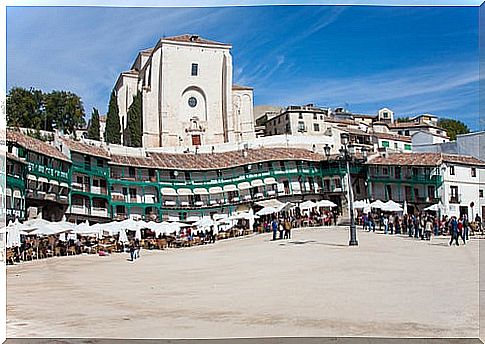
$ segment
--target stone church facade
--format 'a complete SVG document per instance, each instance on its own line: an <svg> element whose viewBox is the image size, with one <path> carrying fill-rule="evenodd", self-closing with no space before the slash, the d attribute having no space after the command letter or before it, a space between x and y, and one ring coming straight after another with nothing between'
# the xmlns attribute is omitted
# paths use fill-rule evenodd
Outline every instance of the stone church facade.
<svg viewBox="0 0 485 344"><path fill-rule="evenodd" d="M253 111L253 90L249 87L234 85L232 81L233 66L232 66L231 45L207 40L195 35L183 35L160 39L154 48L144 50L139 53L130 70L120 74L115 86L119 109L120 120L123 134L127 126L127 112L135 94L140 91L142 95L143 130L143 146L148 148L174 146L196 146L216 144L228 142L237 143L255 138Z"/></svg>

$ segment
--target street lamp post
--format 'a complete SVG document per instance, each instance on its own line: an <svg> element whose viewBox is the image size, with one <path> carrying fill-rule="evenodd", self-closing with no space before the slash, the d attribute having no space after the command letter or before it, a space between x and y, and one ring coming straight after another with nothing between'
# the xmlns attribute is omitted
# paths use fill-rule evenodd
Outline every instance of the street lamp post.
<svg viewBox="0 0 485 344"><path fill-rule="evenodd" d="M350 170L350 161L353 159L349 150L350 146L349 141L349 135L346 133L342 133L341 138L342 147L340 150L341 158L346 164L347 177L347 181L349 192L349 201L350 223L350 237L349 246L358 246L354 214L353 201L353 196L351 179Z"/></svg>

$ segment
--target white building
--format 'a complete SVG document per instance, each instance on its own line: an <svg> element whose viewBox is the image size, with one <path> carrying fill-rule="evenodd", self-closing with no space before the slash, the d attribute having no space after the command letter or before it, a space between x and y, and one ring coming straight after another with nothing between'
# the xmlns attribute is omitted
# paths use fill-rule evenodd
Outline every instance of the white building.
<svg viewBox="0 0 485 344"><path fill-rule="evenodd" d="M121 127L124 133L127 126L127 113L134 97L139 90L142 95L143 147L192 146L210 145L227 142L237 143L255 137L253 114L253 89L232 84L232 57L230 53L231 45L203 39L196 35L182 35L160 39L154 48L141 51L138 55L129 71L121 73L115 85L118 102Z"/></svg>
<svg viewBox="0 0 485 344"><path fill-rule="evenodd" d="M397 153L372 157L368 163L369 167L369 192L372 198L386 201L391 199L397 202L406 203L409 207L408 212L419 211L430 205L439 203L443 204L445 214L451 216L459 216L466 213L470 219L478 214L485 215L485 162L469 156L435 153L423 153L401 154Z"/></svg>

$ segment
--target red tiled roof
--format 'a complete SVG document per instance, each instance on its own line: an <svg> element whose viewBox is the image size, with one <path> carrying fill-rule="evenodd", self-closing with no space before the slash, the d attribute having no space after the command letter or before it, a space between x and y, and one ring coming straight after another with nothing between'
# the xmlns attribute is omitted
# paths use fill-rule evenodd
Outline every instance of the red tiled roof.
<svg viewBox="0 0 485 344"><path fill-rule="evenodd" d="M470 156L466 156L453 154L442 154L442 158L444 162L454 163L459 164L476 165L485 167L485 161L480 160L476 158Z"/></svg>
<svg viewBox="0 0 485 344"><path fill-rule="evenodd" d="M354 121L352 120L340 119L329 117L325 117L324 120L326 122L335 123L344 124L355 125L359 125Z"/></svg>
<svg viewBox="0 0 485 344"><path fill-rule="evenodd" d="M70 150L76 152L93 156L109 159L109 155L108 151L100 147L93 145L92 145L78 141L75 141L70 139L62 138L62 142L67 145Z"/></svg>
<svg viewBox="0 0 485 344"><path fill-rule="evenodd" d="M243 156L242 151L235 151L211 154L207 153L196 154L190 153L186 154L164 153L147 153L147 158L115 155L111 155L111 164L116 165L135 166L142 167L166 169L197 170L206 170L230 168L250 164L254 164L265 161L290 160L317 161L325 159L323 155L304 149L276 148L261 148L247 150L247 156Z"/></svg>
<svg viewBox="0 0 485 344"><path fill-rule="evenodd" d="M377 132L373 132L372 135L378 138L383 139L387 139L391 140L407 142L411 143L412 142L412 138L408 136L393 134Z"/></svg>
<svg viewBox="0 0 485 344"><path fill-rule="evenodd" d="M232 86L232 90L253 90L253 88L252 87L239 85L233 84Z"/></svg>
<svg viewBox="0 0 485 344"><path fill-rule="evenodd" d="M377 156L369 160L368 164L373 165L386 165L409 166L438 166L445 162L470 165L476 165L485 167L485 162L470 156L466 156L438 153L392 153L387 156Z"/></svg>
<svg viewBox="0 0 485 344"><path fill-rule="evenodd" d="M11 130L7 130L7 141L14 142L28 150L41 154L65 161L70 162L68 158L53 146L45 142L31 137L16 131Z"/></svg>
<svg viewBox="0 0 485 344"><path fill-rule="evenodd" d="M228 44L204 39L196 35L186 34L177 36L169 37L164 37L163 40L167 40L172 41L181 42L196 43L210 45L227 46L231 46Z"/></svg>
<svg viewBox="0 0 485 344"><path fill-rule="evenodd" d="M25 164L27 163L23 160L19 158L11 153L7 152L6 155L7 159L16 161L17 162L24 164Z"/></svg>

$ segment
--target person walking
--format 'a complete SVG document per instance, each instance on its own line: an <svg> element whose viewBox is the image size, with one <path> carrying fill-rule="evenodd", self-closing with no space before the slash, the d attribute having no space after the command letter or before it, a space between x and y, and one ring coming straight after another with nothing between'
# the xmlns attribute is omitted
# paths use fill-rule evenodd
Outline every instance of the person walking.
<svg viewBox="0 0 485 344"><path fill-rule="evenodd" d="M462 238L464 246L466 243L466 242L464 234L464 226L463 219L461 216L460 219L458 221L458 236Z"/></svg>
<svg viewBox="0 0 485 344"><path fill-rule="evenodd" d="M135 257L135 247L133 241L131 241L130 244L129 248L131 261L134 261Z"/></svg>
<svg viewBox="0 0 485 344"><path fill-rule="evenodd" d="M468 215L466 214L464 214L463 219L463 233L464 239L468 241L469 239L469 229L470 223L468 219Z"/></svg>
<svg viewBox="0 0 485 344"><path fill-rule="evenodd" d="M384 234L387 234L388 232L388 230L389 220L387 216L383 216L383 222L382 220L384 227Z"/></svg>
<svg viewBox="0 0 485 344"><path fill-rule="evenodd" d="M458 222L456 218L456 217L453 216L450 221L449 225L450 235L451 235L451 239L449 243L450 247L452 244L454 240L457 246L459 246L458 237Z"/></svg>

